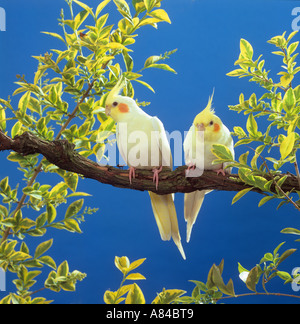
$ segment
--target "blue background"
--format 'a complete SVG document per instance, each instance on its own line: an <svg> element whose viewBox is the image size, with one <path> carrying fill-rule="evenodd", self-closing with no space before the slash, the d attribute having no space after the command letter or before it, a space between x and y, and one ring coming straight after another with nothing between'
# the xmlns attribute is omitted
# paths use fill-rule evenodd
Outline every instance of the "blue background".
<svg viewBox="0 0 300 324"><path fill-rule="evenodd" d="M299 243L294 242L295 237L279 234L284 227L300 227L299 215L292 207L286 206L276 211L277 203L272 201L259 209L257 205L262 196L252 193L231 207L231 201L235 193L225 192L214 192L207 197L193 231L190 244L185 243L185 223L183 217L183 195L177 194L175 200L183 242L187 260L183 261L174 243L161 241L151 209L148 194L127 190L118 189L89 180L81 180L77 191L85 191L93 195L85 200L87 205L99 209L98 213L87 217L82 227L82 235L51 229L42 240L54 238L54 243L49 253L59 264L67 259L71 270L77 269L89 275L82 283L78 283L76 293L43 291L39 294L58 303L103 303L103 295L106 289L117 290L121 279L121 274L114 266L114 256L128 256L131 261L141 258L148 258L139 270L148 279L139 283L149 304L163 288L169 289L176 288L186 290L190 295L195 285L187 280L198 280L206 282L208 272L213 263L219 264L225 258L224 280L233 279L237 294L249 292L238 276L237 262L249 269L255 266L266 252L272 252L279 243L286 241L286 248L299 248ZM244 79L226 77L226 73L234 69L233 65L239 54L239 38L245 38L253 45L255 59L262 53L266 61L266 70L272 70L271 76L277 81L281 58L270 53L276 49L266 42L272 37L287 32L292 32L291 24L294 18L291 14L293 8L300 5L299 1L164 0L162 7L168 12L173 24L161 23L158 31L149 26L141 29L136 43L132 47L136 70L142 67L147 57L178 48L178 52L167 62L177 71L178 75L158 70L146 70L143 78L156 89L155 95L142 86L136 85L136 97L141 101L151 101L151 106L146 108L148 113L160 117L168 131L178 130L183 132L188 130L195 115L204 108L215 86L214 108L230 131L236 125L245 126L246 117L228 110L228 105L237 104L239 95L242 91L247 99L254 91L259 96L262 92L260 88ZM32 80L38 63L30 56L43 54L53 48L61 48L60 40L39 33L42 31L62 33L57 21L62 7L68 12L67 4L62 0L43 1L39 0L1 0L0 6L6 9L7 31L0 33L0 98L6 98L15 90L16 74L24 74L28 80ZM18 183L22 174L16 171L16 164L6 161L7 153L1 153L0 179L9 175L12 187ZM231 299L225 303L290 303L298 300L275 297L255 297ZM282 286L282 280L276 278L269 288L270 292L294 293L290 285ZM281 269L290 273L294 266L300 266L299 252L282 264ZM38 182L55 184L59 177L39 174ZM112 3L106 8L112 12L109 23L115 23L120 17ZM29 245L32 250L42 241L38 238L32 238ZM14 291L14 286L9 282L13 278L8 274L8 291ZM85 1L95 9L99 1ZM240 147L237 151L238 156L247 149ZM43 280L33 288L40 289ZM63 214L66 207L62 206L59 210ZM25 214L30 217L31 210L26 210ZM261 124L263 132L266 125ZM299 40L299 34L294 39Z"/></svg>

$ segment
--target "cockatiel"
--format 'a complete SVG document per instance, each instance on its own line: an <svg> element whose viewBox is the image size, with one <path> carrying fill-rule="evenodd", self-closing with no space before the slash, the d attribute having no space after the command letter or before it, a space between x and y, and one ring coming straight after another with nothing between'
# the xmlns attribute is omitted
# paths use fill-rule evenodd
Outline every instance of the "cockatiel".
<svg viewBox="0 0 300 324"><path fill-rule="evenodd" d="M231 151L234 157L234 144L229 130L222 122L220 118L216 116L212 106L213 94L209 99L208 105L202 112L197 115L188 133L184 142L185 163L188 167L187 174L198 165L199 166L203 166L204 170L214 170L219 174L232 173L230 168L224 169L227 165L213 165L212 162L217 159L212 150L214 144L221 144L226 146ZM190 240L192 228L196 220L204 200L205 194L206 194L212 191L196 191L194 192L185 194L184 205L184 216L187 223L187 242L191 241ZM196 150L199 150L199 148L203 148L203 154L196 154Z"/></svg>
<svg viewBox="0 0 300 324"><path fill-rule="evenodd" d="M163 168L172 170L172 157L170 147L163 124L157 117L153 117L144 112L136 103L132 98L119 95L125 85L125 81L122 77L114 88L110 92L106 100L106 114L112 117L117 124L116 129L117 144L121 155L124 160L130 168L129 173L130 184L135 175L135 169L150 169L154 172L153 180L156 184L156 189L158 186L159 174ZM179 230L176 211L172 195L158 195L149 191L153 211L162 240L170 240L172 237L180 252L183 258L186 259L182 245Z"/></svg>

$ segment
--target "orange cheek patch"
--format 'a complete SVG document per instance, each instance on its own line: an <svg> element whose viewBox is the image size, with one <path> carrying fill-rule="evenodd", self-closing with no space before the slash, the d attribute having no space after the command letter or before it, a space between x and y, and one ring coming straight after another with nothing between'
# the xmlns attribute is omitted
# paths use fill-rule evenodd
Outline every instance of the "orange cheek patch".
<svg viewBox="0 0 300 324"><path fill-rule="evenodd" d="M118 105L119 110L121 113L125 113L129 112L129 108L128 105L127 105L123 103L122 103Z"/></svg>
<svg viewBox="0 0 300 324"><path fill-rule="evenodd" d="M214 126L214 132L218 132L220 129L220 125L215 123Z"/></svg>

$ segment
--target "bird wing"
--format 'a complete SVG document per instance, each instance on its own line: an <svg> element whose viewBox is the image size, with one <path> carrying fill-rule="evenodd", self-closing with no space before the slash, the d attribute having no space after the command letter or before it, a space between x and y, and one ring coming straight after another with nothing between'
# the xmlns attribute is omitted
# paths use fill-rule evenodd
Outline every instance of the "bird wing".
<svg viewBox="0 0 300 324"><path fill-rule="evenodd" d="M184 141L184 145L183 143L184 148L185 160L186 165L189 165L193 160L192 147L193 133L193 129L192 131L193 125L188 132Z"/></svg>
<svg viewBox="0 0 300 324"><path fill-rule="evenodd" d="M153 211L162 240L166 241L172 238L185 261L186 258L184 250L182 246L177 217L175 206L173 200L172 195L158 195L152 192L149 192L150 197Z"/></svg>
<svg viewBox="0 0 300 324"><path fill-rule="evenodd" d="M232 153L233 159L235 158L234 143L233 139L230 133L230 132L226 126L223 127L226 129L227 136L227 140L225 144L224 144L230 151ZM229 174L231 174L232 168L226 168L225 172ZM226 166L230 164L231 163L224 163L223 167L225 168Z"/></svg>
<svg viewBox="0 0 300 324"><path fill-rule="evenodd" d="M163 123L156 117L151 118L153 129L155 131L154 136L155 143L159 149L159 154L160 152L162 166L167 166L172 170L173 168L173 164L171 151L170 146L165 130Z"/></svg>
<svg viewBox="0 0 300 324"><path fill-rule="evenodd" d="M120 136L120 131L119 124L117 124L116 127L116 135L118 147L120 154L127 165L127 140L126 136Z"/></svg>
<svg viewBox="0 0 300 324"><path fill-rule="evenodd" d="M189 242L190 240L192 230L193 226L196 221L198 215L203 203L205 195L211 191L205 191L201 190L203 191L197 191L190 193L186 193L184 197L184 216L187 223L187 234L186 241Z"/></svg>

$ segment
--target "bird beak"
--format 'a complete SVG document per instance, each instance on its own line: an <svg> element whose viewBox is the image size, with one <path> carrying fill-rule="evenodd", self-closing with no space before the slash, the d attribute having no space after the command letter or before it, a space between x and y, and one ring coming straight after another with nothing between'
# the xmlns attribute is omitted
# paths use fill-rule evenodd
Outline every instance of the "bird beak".
<svg viewBox="0 0 300 324"><path fill-rule="evenodd" d="M105 113L107 116L110 116L111 112L111 110L108 104L107 106L106 104Z"/></svg>
<svg viewBox="0 0 300 324"><path fill-rule="evenodd" d="M200 123L202 124L197 124L198 131L205 131L205 127L204 123Z"/></svg>

